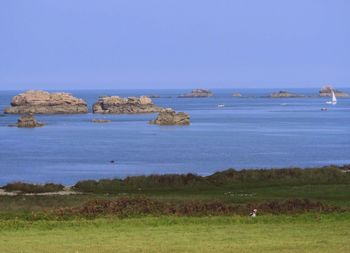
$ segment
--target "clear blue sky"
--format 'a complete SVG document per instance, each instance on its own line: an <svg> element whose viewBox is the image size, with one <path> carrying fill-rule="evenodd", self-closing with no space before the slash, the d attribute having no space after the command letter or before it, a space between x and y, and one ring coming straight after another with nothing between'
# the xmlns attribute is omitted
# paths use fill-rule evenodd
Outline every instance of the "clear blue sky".
<svg viewBox="0 0 350 253"><path fill-rule="evenodd" d="M224 88L247 87L318 87L326 83L331 83L338 87L350 87L350 1L346 0L0 0L0 89L27 89L31 88L52 89L117 88L172 88L213 87Z"/></svg>

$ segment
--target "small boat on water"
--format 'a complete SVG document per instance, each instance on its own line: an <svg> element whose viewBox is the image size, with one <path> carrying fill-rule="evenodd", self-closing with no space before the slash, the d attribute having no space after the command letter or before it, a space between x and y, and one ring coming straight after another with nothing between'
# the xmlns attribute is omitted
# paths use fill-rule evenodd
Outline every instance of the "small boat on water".
<svg viewBox="0 0 350 253"><path fill-rule="evenodd" d="M218 104L217 107L221 108L225 106L224 104Z"/></svg>
<svg viewBox="0 0 350 253"><path fill-rule="evenodd" d="M321 107L321 111L328 111L328 108L323 107L322 109Z"/></svg>
<svg viewBox="0 0 350 253"><path fill-rule="evenodd" d="M331 90L332 96L332 100L330 101L325 102L328 104L336 105L337 103L337 99L333 90Z"/></svg>

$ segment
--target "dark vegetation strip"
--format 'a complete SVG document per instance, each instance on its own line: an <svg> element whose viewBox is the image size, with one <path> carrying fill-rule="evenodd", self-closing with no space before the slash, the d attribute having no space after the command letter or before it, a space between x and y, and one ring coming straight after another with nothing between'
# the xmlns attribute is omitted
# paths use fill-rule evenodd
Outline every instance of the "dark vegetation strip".
<svg viewBox="0 0 350 253"><path fill-rule="evenodd" d="M2 187L5 191L13 192L26 193L40 193L55 192L62 191L65 187L61 184L48 183L46 184L34 184L18 182L13 182L15 183L10 183Z"/></svg>
<svg viewBox="0 0 350 253"><path fill-rule="evenodd" d="M94 200L86 203L79 207L56 209L53 214L57 217L65 217L80 216L93 218L101 216L110 215L121 217L130 217L150 215L157 216L167 215L182 216L197 216L240 215L248 215L253 208L257 208L259 215L268 214L298 214L311 212L316 213L344 212L349 210L305 199L293 199L282 201L271 201L254 204L234 204L218 201L191 201L179 202L163 201L142 197L123 197L111 200Z"/></svg>
<svg viewBox="0 0 350 253"><path fill-rule="evenodd" d="M233 169L229 169L221 172L217 172L209 176L201 176L193 174L168 174L162 175L134 176L123 179L112 179L90 180L80 181L74 185L73 189L77 191L91 193L118 193L126 191L150 190L184 189L188 188L195 189L208 189L226 186L232 187L237 186L242 186L246 187L253 186L295 185L318 184L350 184L350 173L348 173L350 165L340 167L338 166L329 166L320 168L304 169L297 168L279 169L261 169L243 170L237 171Z"/></svg>
<svg viewBox="0 0 350 253"><path fill-rule="evenodd" d="M77 191L89 193L119 193L127 191L152 190L159 190L194 189L198 190L222 187L231 187L238 186L251 187L289 185L336 184L350 184L350 165L340 167L338 166L329 166L320 168L302 169L298 168L276 169L259 169L239 170L229 169L224 171L218 172L208 176L201 176L194 174L173 174L140 176L133 176L122 179L85 180L77 182L72 189ZM61 184L48 183L46 184L34 184L18 182L14 182L1 187L6 191L14 191L22 193L41 193L62 191L65 187Z"/></svg>
<svg viewBox="0 0 350 253"><path fill-rule="evenodd" d="M21 220L33 221L40 220L57 220L90 219L107 217L128 218L135 218L148 216L157 217L163 216L186 217L230 216L236 215L243 216L247 216L255 207L258 211L258 216L271 215L296 215L309 213L312 214L341 214L348 215L350 212L350 207L341 207L307 199L298 199L298 198L282 200L273 200L244 203L236 203L221 201L206 200L202 201L195 200L191 201L183 201L161 200L145 197L135 196L137 197L124 197L105 199L95 199L70 207L63 207L65 206L33 211L24 210L10 211L4 211L0 212L0 221Z"/></svg>

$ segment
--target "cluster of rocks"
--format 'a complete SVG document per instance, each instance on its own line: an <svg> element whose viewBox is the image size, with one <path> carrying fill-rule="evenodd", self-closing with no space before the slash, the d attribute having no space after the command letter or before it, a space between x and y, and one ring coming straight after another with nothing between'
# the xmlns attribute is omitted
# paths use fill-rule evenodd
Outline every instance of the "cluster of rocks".
<svg viewBox="0 0 350 253"><path fill-rule="evenodd" d="M4 113L7 114L66 114L87 113L88 111L87 103L83 99L77 98L68 93L61 92L59 93L51 93L44 91L28 91L15 96L14 96L11 102L11 107L5 108ZM97 102L93 106L93 113L100 113L123 114L146 113L154 113L158 112L162 109L155 105L150 98L145 96L124 98L117 96L105 96L99 98Z"/></svg>
<svg viewBox="0 0 350 253"><path fill-rule="evenodd" d="M176 113L173 109L169 108L166 108L162 109L157 117L153 120L149 122L150 124L165 125L189 125L190 123L190 119L189 115L183 112L180 112Z"/></svg>
<svg viewBox="0 0 350 253"><path fill-rule="evenodd" d="M23 114L15 126L22 127L38 127L43 125L43 123L37 122L32 114L69 114L88 113L88 109L86 101L64 92L51 93L38 90L40 91L28 91L14 96L11 102L11 107L5 108L4 114ZM182 112L176 113L173 109L169 108L163 109L154 104L151 98L146 96L136 97L103 96L99 98L97 102L93 104L92 109L93 113L106 114L128 114L159 113L156 119L150 121L151 124L166 125L186 125L190 124L190 118L188 114ZM194 89L189 93L180 95L179 98L197 98L212 97L213 93L209 90L205 89ZM324 97L330 97L333 91L337 97L350 97L348 93L337 90L330 86L323 86L319 92L319 96ZM279 91L271 94L267 97L274 98L292 98L305 97L302 95L286 91ZM111 122L108 119L92 119L92 122L100 123ZM241 93L237 92L232 94L233 97L242 97ZM153 98L158 98L158 95L152 95Z"/></svg>
<svg viewBox="0 0 350 253"><path fill-rule="evenodd" d="M269 97L272 98L296 98L305 97L302 95L286 91L281 91L277 92L271 93Z"/></svg>
<svg viewBox="0 0 350 253"><path fill-rule="evenodd" d="M137 97L132 97L124 98L117 96L103 96L105 97L100 97L98 101L93 105L93 113L126 114L154 113L158 112L162 109L155 105L150 98L145 96Z"/></svg>
<svg viewBox="0 0 350 253"><path fill-rule="evenodd" d="M350 95L349 93L334 89L332 86L328 85L323 87L322 87L319 92L319 96L322 97L331 97L332 95L332 89L336 96L337 97L350 97ZM275 92L269 95L268 97L273 98L297 98L304 97L306 96L302 95L286 91L278 91L280 92ZM313 97L315 96L310 96Z"/></svg>
<svg viewBox="0 0 350 253"><path fill-rule="evenodd" d="M210 90L204 89L194 89L189 93L184 94L177 96L180 98L195 98L212 97L213 95L213 94Z"/></svg>
<svg viewBox="0 0 350 253"><path fill-rule="evenodd" d="M27 115L22 115L18 120L16 124L9 126L15 126L21 128L31 128L40 127L44 125L43 123L37 122L34 116L30 114L25 114Z"/></svg>
<svg viewBox="0 0 350 253"><path fill-rule="evenodd" d="M68 93L61 92L59 93L51 93L43 91L28 91L15 96L14 96L11 102L11 107L6 108L3 113L10 114L65 114L86 113L88 112L87 103L82 99L77 98Z"/></svg>
<svg viewBox="0 0 350 253"><path fill-rule="evenodd" d="M335 94L336 96L337 97L343 98L350 97L350 94L346 92L335 89L331 86L328 85L321 88L319 92L319 96L322 97L331 97L332 95L332 89ZM279 90L281 91L274 92L268 95L261 97L268 98L301 98L306 97L305 95L295 93L284 90ZM232 94L232 97L242 97L246 98L253 97L257 97L255 96L243 96L240 92L236 92ZM311 95L307 96L308 97L315 97L318 95L314 94L316 95Z"/></svg>
<svg viewBox="0 0 350 253"><path fill-rule="evenodd" d="M332 89L333 91L337 97L350 97L349 93L344 92L339 90L334 89L332 86L328 85L327 86L323 86L320 90L319 92L319 96L324 97L331 97L332 95Z"/></svg>

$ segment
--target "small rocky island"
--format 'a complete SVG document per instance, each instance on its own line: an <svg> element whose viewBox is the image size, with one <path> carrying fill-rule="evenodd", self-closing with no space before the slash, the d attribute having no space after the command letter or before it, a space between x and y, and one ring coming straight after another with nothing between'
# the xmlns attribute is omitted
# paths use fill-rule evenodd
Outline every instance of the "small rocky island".
<svg viewBox="0 0 350 253"><path fill-rule="evenodd" d="M184 94L177 96L180 98L195 98L212 97L213 95L213 94L210 90L204 89L194 89L189 93Z"/></svg>
<svg viewBox="0 0 350 253"><path fill-rule="evenodd" d="M183 112L176 113L173 109L169 108L166 108L162 109L156 119L149 122L150 124L165 125L189 125L190 123L190 119L189 115Z"/></svg>
<svg viewBox="0 0 350 253"><path fill-rule="evenodd" d="M296 98L305 97L302 95L286 91L278 91L280 92L275 92L270 94L268 97L273 98Z"/></svg>
<svg viewBox="0 0 350 253"><path fill-rule="evenodd" d="M242 94L238 92L236 92L232 94L232 97L242 97Z"/></svg>
<svg viewBox="0 0 350 253"><path fill-rule="evenodd" d="M91 122L96 123L106 123L113 122L111 120L107 119L92 119Z"/></svg>
<svg viewBox="0 0 350 253"><path fill-rule="evenodd" d="M155 105L150 98L146 96L136 97L129 97L125 98L117 96L105 96L99 98L97 102L93 106L93 113L112 114L132 114L153 113L160 112L161 108Z"/></svg>
<svg viewBox="0 0 350 253"><path fill-rule="evenodd" d="M36 121L35 117L31 114L25 114L27 115L22 115L18 120L16 124L9 126L15 126L21 128L29 128L40 127L44 125L45 124Z"/></svg>
<svg viewBox="0 0 350 253"><path fill-rule="evenodd" d="M334 89L332 86L328 85L323 87L322 87L319 92L319 96L322 97L331 97L332 95L332 91L331 93L332 89L334 93L335 93L336 97L350 97L350 95L349 93Z"/></svg>
<svg viewBox="0 0 350 253"><path fill-rule="evenodd" d="M10 114L71 114L86 113L88 112L87 103L82 99L77 98L68 93L61 92L57 93L51 93L44 91L39 91L32 90L20 94L13 97L11 103L11 107L6 108L3 113Z"/></svg>

